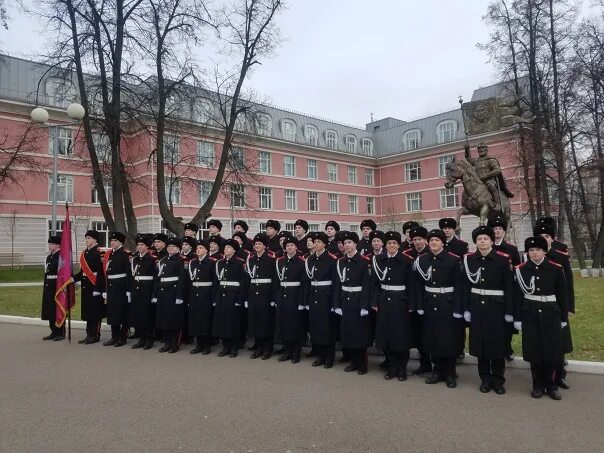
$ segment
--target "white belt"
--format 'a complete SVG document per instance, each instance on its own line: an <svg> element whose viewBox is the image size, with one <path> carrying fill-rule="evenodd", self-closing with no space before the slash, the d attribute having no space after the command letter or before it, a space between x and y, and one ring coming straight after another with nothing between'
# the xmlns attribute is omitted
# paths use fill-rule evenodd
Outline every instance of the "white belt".
<svg viewBox="0 0 604 453"><path fill-rule="evenodd" d="M450 293L454 292L454 287L430 287L426 286L425 289L427 292L434 293Z"/></svg>
<svg viewBox="0 0 604 453"><path fill-rule="evenodd" d="M556 296L554 295L535 295L525 294L524 297L529 300L544 302L556 302Z"/></svg>
<svg viewBox="0 0 604 453"><path fill-rule="evenodd" d="M117 274L107 275L107 278L110 279L117 279L124 278L128 275L125 273L121 273L123 274Z"/></svg>
<svg viewBox="0 0 604 453"><path fill-rule="evenodd" d="M211 282L192 282L192 286L195 287L211 287L213 284L213 282L209 281Z"/></svg>
<svg viewBox="0 0 604 453"><path fill-rule="evenodd" d="M314 286L328 286L332 285L332 281L311 281L311 285Z"/></svg>
<svg viewBox="0 0 604 453"><path fill-rule="evenodd" d="M472 287L471 292L476 294L490 296L504 296L504 291L502 290L493 290L476 288Z"/></svg>
<svg viewBox="0 0 604 453"><path fill-rule="evenodd" d="M268 278L253 278L249 281L253 284L263 284L272 283L272 279Z"/></svg>
<svg viewBox="0 0 604 453"><path fill-rule="evenodd" d="M152 276L135 276L134 279L136 281L151 281L155 278Z"/></svg>
<svg viewBox="0 0 604 453"><path fill-rule="evenodd" d="M57 279L57 275L46 275L46 278L51 280L56 279Z"/></svg>
<svg viewBox="0 0 604 453"><path fill-rule="evenodd" d="M167 282L178 281L179 279L179 277L162 277L164 278L160 278L160 282Z"/></svg>
<svg viewBox="0 0 604 453"><path fill-rule="evenodd" d="M407 288L406 287L405 285L389 285L381 284L381 288L384 290L393 291L403 291Z"/></svg>
<svg viewBox="0 0 604 453"><path fill-rule="evenodd" d="M361 292L363 288L362 287L362 286L349 287L347 286L342 286L342 290L346 292Z"/></svg>
<svg viewBox="0 0 604 453"><path fill-rule="evenodd" d="M240 286L240 282L230 281L220 281L220 285L223 286L236 286L236 287Z"/></svg>
<svg viewBox="0 0 604 453"><path fill-rule="evenodd" d="M300 286L300 282L281 282L281 287L296 287Z"/></svg>

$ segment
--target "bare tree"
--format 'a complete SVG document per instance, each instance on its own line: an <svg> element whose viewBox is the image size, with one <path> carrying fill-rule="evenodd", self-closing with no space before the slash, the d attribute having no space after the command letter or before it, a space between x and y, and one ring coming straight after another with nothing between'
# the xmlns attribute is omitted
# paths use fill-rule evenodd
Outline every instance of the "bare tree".
<svg viewBox="0 0 604 453"><path fill-rule="evenodd" d="M0 132L0 194L8 184L12 184L22 188L23 173L32 173L45 170L43 166L31 153L35 151L38 137L35 132L33 123L29 123L23 130L18 133L16 138L7 131Z"/></svg>
<svg viewBox="0 0 604 453"><path fill-rule="evenodd" d="M15 268L15 255L14 251L15 247L15 240L17 236L18 227L17 216L17 212L14 208L11 212L9 217L5 218L5 222L6 230L7 234L10 239L11 243L11 268Z"/></svg>

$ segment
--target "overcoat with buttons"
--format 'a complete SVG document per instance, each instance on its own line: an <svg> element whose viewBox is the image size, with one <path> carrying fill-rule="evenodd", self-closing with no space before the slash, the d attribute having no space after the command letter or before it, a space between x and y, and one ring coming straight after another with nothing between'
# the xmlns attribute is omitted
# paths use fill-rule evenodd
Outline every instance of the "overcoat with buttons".
<svg viewBox="0 0 604 453"><path fill-rule="evenodd" d="M416 280L416 309L424 311L423 320L423 347L426 352L436 357L449 358L456 358L462 348L462 332L464 328L464 320L455 318L454 314L463 315L463 284L460 258L452 253L442 250L438 255L430 251L418 257L415 263L417 275ZM425 287L438 288L453 288L453 292L428 292Z"/></svg>
<svg viewBox="0 0 604 453"><path fill-rule="evenodd" d="M567 292L567 311L571 313L575 313L575 302L574 279L569 256L567 252L565 252L561 249L555 249L552 242L552 246L546 254L546 258L551 260L562 266L566 284ZM563 330L564 353L569 353L573 351L573 347L570 323L567 323Z"/></svg>
<svg viewBox="0 0 604 453"><path fill-rule="evenodd" d="M155 325L156 306L152 301L154 290L155 281L157 277L157 267L156 258L148 252L141 256L139 253L134 254L131 264L133 276L131 286L131 320L130 325L142 331L148 331L153 329Z"/></svg>
<svg viewBox="0 0 604 453"><path fill-rule="evenodd" d="M96 296L92 295L95 290L95 283L91 282L82 269L78 273L73 276L74 282L81 282L81 316L82 320L99 320L103 318L104 303L101 295ZM80 262L84 259L86 264L96 279L104 279L102 259L97 245L83 251L80 257Z"/></svg>
<svg viewBox="0 0 604 453"><path fill-rule="evenodd" d="M248 333L249 337L266 338L273 337L275 330L275 308L274 304L278 289L279 281L276 274L275 259L269 255L267 250L260 256L256 253L250 254L246 262L246 270L250 275L250 282L247 300L248 304L247 312L248 316ZM255 280L268 280L268 283L256 282Z"/></svg>
<svg viewBox="0 0 604 453"><path fill-rule="evenodd" d="M415 276L413 272L413 260L406 255L399 252L392 256L384 255L376 256L372 262L373 272L372 308L377 309L376 339L376 346L384 350L395 351L408 351L412 346L412 325L409 311L411 307L410 300L415 291Z"/></svg>
<svg viewBox="0 0 604 453"><path fill-rule="evenodd" d="M423 340L423 316L418 314L416 310L415 311L416 305L415 290L409 293L409 300L410 310L414 310L410 314L411 325L412 329L412 347L418 348L423 351L422 338ZM429 247L426 245L420 252L414 247L406 249L402 252L405 256L409 257L414 263L417 257L429 251ZM418 282L414 281L414 286L416 286ZM413 280L415 280L415 273Z"/></svg>
<svg viewBox="0 0 604 453"><path fill-rule="evenodd" d="M106 279L97 279L97 283L95 286L95 291L100 292L106 292L107 322L110 325L120 325L128 323L129 311L127 293L130 291L132 274L128 252L126 252L122 246L116 250L108 250L105 257L106 261L105 272ZM111 278L111 276L120 276L119 278ZM124 273L126 277L121 277Z"/></svg>
<svg viewBox="0 0 604 453"><path fill-rule="evenodd" d="M315 253L308 256L305 261L305 270L309 279L308 296L307 304L309 307L309 326L311 342L317 345L331 345L336 339L338 318L331 310L336 306L338 306L340 294L340 287L336 267L336 257L325 250L319 256ZM333 282L329 285L314 286L312 282L326 282L328 281Z"/></svg>
<svg viewBox="0 0 604 453"><path fill-rule="evenodd" d="M308 280L305 269L305 260L297 254L290 258L286 255L278 259L276 263L279 282L279 286L275 301L277 305L277 337L289 342L302 341L305 337L305 310L299 310L299 306L305 307L308 288Z"/></svg>
<svg viewBox="0 0 604 453"><path fill-rule="evenodd" d="M511 259L508 255L493 248L485 257L479 252L471 253L465 256L463 270L465 287L464 310L471 312L470 333L470 354L478 358L491 360L502 359L506 356L507 349L506 340L506 329L508 324L505 320L506 315L514 316L514 294L513 275ZM491 291L503 291L502 295L485 294ZM482 295L475 292L482 291Z"/></svg>
<svg viewBox="0 0 604 453"><path fill-rule="evenodd" d="M545 258L539 265L530 260L516 267L516 278L517 302L515 320L522 322L522 339L523 359L531 363L547 365L559 365L563 364L564 345L562 327L562 322L567 322L567 289L562 266ZM555 300L531 300L526 297L527 290L533 296L555 296Z"/></svg>
<svg viewBox="0 0 604 453"><path fill-rule="evenodd" d="M212 331L214 337L224 339L238 339L241 335L241 316L244 315L244 303L247 299L249 286L249 276L245 269L245 261L235 256L228 259L226 257L216 262L216 271L218 283L216 293ZM226 282L222 286L220 282Z"/></svg>
<svg viewBox="0 0 604 453"><path fill-rule="evenodd" d="M204 259L195 258L189 261L188 271L190 284L189 307L189 313L188 324L189 334L193 336L212 336L213 304L215 299L217 288L216 265L217 260L207 255L202 258Z"/></svg>
<svg viewBox="0 0 604 453"><path fill-rule="evenodd" d="M469 247L468 243L454 236L451 240L447 241L444 245L444 250L453 253L459 257L462 257L469 252Z"/></svg>
<svg viewBox="0 0 604 453"><path fill-rule="evenodd" d="M55 309L56 310L55 296L56 290L57 276L60 252L59 251L49 254L46 258L45 264L44 281L44 286L42 298L42 302L41 319L53 321L56 319Z"/></svg>
<svg viewBox="0 0 604 453"><path fill-rule="evenodd" d="M337 261L336 266L341 287L340 297L336 304L335 308L341 308L342 312L340 324L340 341L343 348L359 349L368 347L370 338L370 319L369 314L371 298L371 259L357 252L351 257L346 255ZM361 289L353 292L346 291L346 288ZM361 310L367 310L367 315L361 316Z"/></svg>
<svg viewBox="0 0 604 453"><path fill-rule="evenodd" d="M371 241L369 238L361 237L358 243L357 244L357 251L363 255L369 254L372 250Z"/></svg>
<svg viewBox="0 0 604 453"><path fill-rule="evenodd" d="M158 329L169 331L179 330L183 328L185 310L184 297L186 281L187 277L182 257L177 252L161 259L158 264L159 268L155 293L157 300L156 325ZM171 279L168 281L162 281L162 279Z"/></svg>

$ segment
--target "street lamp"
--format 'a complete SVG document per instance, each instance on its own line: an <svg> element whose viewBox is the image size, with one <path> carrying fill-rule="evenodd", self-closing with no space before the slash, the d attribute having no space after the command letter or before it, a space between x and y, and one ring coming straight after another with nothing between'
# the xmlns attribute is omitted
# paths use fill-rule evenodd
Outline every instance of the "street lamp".
<svg viewBox="0 0 604 453"><path fill-rule="evenodd" d="M57 223L57 208L58 164L58 149L53 145L53 182L52 205L52 212L51 229L52 235L56 235ZM47 110L41 107L37 107L32 110L30 116L32 121L37 124L41 125L42 128L48 128L53 136L59 136L56 132L59 126L46 124L49 119L49 114ZM62 125L70 125L79 124L85 116L85 110L83 106L78 103L72 103L67 107L66 112L68 117L73 121Z"/></svg>

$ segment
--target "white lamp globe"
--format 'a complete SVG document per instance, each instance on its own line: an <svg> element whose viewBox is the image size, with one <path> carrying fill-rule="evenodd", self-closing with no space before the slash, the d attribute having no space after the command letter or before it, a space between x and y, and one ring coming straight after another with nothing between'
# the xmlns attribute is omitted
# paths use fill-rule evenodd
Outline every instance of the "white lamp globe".
<svg viewBox="0 0 604 453"><path fill-rule="evenodd" d="M81 104L77 103L71 103L67 108L67 113L69 117L73 120L80 121L84 118L85 114L85 110Z"/></svg>
<svg viewBox="0 0 604 453"><path fill-rule="evenodd" d="M39 124L43 124L47 122L49 118L49 114L44 108L38 107L34 109L33 109L30 115L31 118L33 122Z"/></svg>

